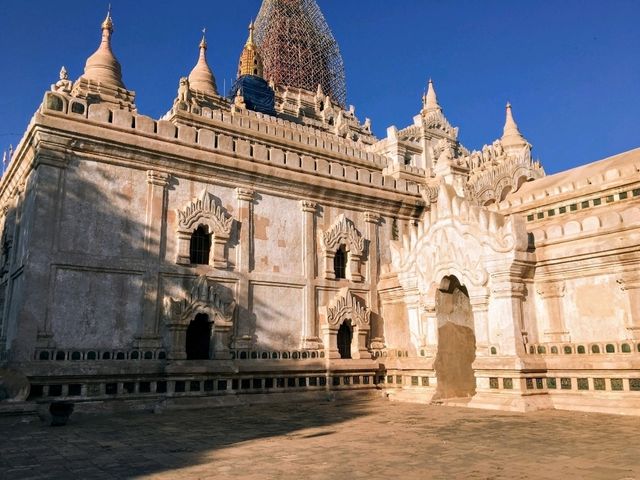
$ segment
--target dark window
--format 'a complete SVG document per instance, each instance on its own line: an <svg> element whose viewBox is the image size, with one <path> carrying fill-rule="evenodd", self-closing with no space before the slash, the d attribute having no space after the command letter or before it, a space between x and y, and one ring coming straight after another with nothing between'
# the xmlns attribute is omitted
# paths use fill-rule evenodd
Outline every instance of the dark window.
<svg viewBox="0 0 640 480"><path fill-rule="evenodd" d="M211 235L209 234L204 226L199 226L192 235L190 243L190 260L192 264L209 264L209 259L211 244Z"/></svg>
<svg viewBox="0 0 640 480"><path fill-rule="evenodd" d="M342 245L336 252L334 259L334 271L336 279L346 279L346 272L347 254Z"/></svg>
<svg viewBox="0 0 640 480"><path fill-rule="evenodd" d="M340 358L347 359L351 359L351 353L352 331L351 327L346 321L343 322L338 331L337 337L337 341Z"/></svg>
<svg viewBox="0 0 640 480"><path fill-rule="evenodd" d="M211 326L209 322L209 317L205 314L198 314L192 322L188 326L186 334L186 354L188 360L194 360L209 359L209 352L211 332Z"/></svg>

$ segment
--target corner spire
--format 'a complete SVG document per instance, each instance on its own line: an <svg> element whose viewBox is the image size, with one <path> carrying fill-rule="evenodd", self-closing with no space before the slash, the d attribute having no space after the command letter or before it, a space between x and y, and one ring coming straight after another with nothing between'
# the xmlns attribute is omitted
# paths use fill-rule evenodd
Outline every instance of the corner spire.
<svg viewBox="0 0 640 480"><path fill-rule="evenodd" d="M505 148L512 147L522 147L528 144L527 140L522 135L513 117L511 104L507 101L506 108L506 116L502 139L500 140Z"/></svg>
<svg viewBox="0 0 640 480"><path fill-rule="evenodd" d="M206 29L203 29L203 35L199 45L199 57L197 63L188 76L190 87L195 90L211 96L217 96L218 94L214 75L209 66L206 57L207 44L205 34L206 36Z"/></svg>
<svg viewBox="0 0 640 480"><path fill-rule="evenodd" d="M88 80L104 84L118 88L126 89L122 80L121 67L114 55L111 48L111 36L113 32L113 21L111 15L111 8L110 5L107 15L101 25L102 35L100 44L98 48L86 61L83 77Z"/></svg>
<svg viewBox="0 0 640 480"><path fill-rule="evenodd" d="M429 78L427 92L423 96L423 108L422 113L430 113L434 111L443 111L439 104L437 98L434 86L433 85L433 81Z"/></svg>

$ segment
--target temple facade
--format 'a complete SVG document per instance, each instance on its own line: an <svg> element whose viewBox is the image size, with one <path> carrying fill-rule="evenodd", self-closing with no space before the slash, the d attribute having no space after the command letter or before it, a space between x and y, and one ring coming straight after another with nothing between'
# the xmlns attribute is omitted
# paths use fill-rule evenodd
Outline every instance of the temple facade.
<svg viewBox="0 0 640 480"><path fill-rule="evenodd" d="M374 137L369 119L361 121L345 102L344 70L338 48L314 0L287 2L265 0L240 56L237 79L228 98L218 91L203 36L193 71L177 80L177 93L163 118L153 119L137 111L134 92L126 87L112 47L113 22L110 13L101 25L102 40L75 82L64 68L34 115L0 182L1 269L0 279L0 401L36 405L67 398L83 408L124 400L130 406L209 404L242 399L276 401L284 395L315 399L327 395L385 395L390 399L521 411L555 408L640 415L640 148L548 177L506 106L503 135L474 152L458 142L458 131L445 116L431 80L409 127L389 127L385 139ZM279 57L282 47L307 50ZM289 46L272 44L290 38Z"/></svg>

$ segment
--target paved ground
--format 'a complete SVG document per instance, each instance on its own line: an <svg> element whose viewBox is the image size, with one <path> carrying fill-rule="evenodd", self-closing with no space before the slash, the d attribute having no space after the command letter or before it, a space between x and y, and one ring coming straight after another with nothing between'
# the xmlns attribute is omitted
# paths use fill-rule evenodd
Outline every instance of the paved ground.
<svg viewBox="0 0 640 480"><path fill-rule="evenodd" d="M457 408L395 403L379 400L363 403L332 402L247 406L198 410L92 416L74 416L66 427L51 427L43 423L18 424L7 419L0 420L0 479L111 479L115 478L210 479L386 479L640 479L640 422L639 418L554 411L520 414Z"/></svg>

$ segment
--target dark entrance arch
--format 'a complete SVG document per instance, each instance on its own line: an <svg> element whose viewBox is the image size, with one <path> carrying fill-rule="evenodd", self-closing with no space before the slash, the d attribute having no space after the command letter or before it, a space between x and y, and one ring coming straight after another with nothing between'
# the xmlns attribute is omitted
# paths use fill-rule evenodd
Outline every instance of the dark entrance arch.
<svg viewBox="0 0 640 480"><path fill-rule="evenodd" d="M186 334L186 350L187 360L197 360L210 359L209 355L211 332L211 326L208 315L204 314L197 314L188 326Z"/></svg>
<svg viewBox="0 0 640 480"><path fill-rule="evenodd" d="M437 388L434 400L453 398L464 398L472 397L476 392L476 386L474 372L472 366L475 359L476 343L473 322L473 314L467 290L454 275L444 278L436 295L436 312L438 323L438 349L434 364L437 380Z"/></svg>
<svg viewBox="0 0 640 480"><path fill-rule="evenodd" d="M341 325L338 331L337 338L337 345L340 356L340 358L345 359L351 359L351 347L353 334L351 325L346 321L341 324Z"/></svg>

